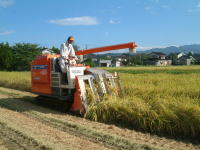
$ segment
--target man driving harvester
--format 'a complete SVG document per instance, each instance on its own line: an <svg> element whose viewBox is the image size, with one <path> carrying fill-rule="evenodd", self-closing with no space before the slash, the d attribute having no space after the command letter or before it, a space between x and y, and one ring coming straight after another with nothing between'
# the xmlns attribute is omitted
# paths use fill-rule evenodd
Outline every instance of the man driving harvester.
<svg viewBox="0 0 200 150"><path fill-rule="evenodd" d="M76 64L76 60L78 60L77 55L76 57L75 52L72 44L74 40L74 37L73 36L69 36L66 42L66 43L61 44L60 51L59 64L61 69L62 75L62 81L64 84L68 83L67 80L67 73L68 67Z"/></svg>
<svg viewBox="0 0 200 150"><path fill-rule="evenodd" d="M66 42L66 43L61 44L60 51L59 63L62 73L66 73L69 65L74 65L76 64L77 56L76 57L75 52L72 44L74 40L74 37L73 36L69 36Z"/></svg>

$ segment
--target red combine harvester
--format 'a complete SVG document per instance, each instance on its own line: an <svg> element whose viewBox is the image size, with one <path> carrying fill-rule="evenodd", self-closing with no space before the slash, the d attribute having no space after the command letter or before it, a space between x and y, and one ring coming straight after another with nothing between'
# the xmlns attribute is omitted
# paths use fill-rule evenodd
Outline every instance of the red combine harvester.
<svg viewBox="0 0 200 150"><path fill-rule="evenodd" d="M57 101L61 101L68 105L65 107L71 111L85 112L88 109L87 91L88 86L92 92L95 96L97 102L101 101L101 97L106 94L108 94L112 90L109 88L121 88L118 74L115 73L114 75L104 70L99 69L95 68L91 68L82 64L70 65L68 67L67 73L65 77L68 81L64 84L62 80L64 75L60 71L58 61L60 55L45 54L38 56L33 60L31 65L32 81L32 92L37 94L41 96L41 97L52 98ZM115 45L95 48L77 51L75 55L83 55L100 52L129 48L129 52L133 52L137 46L134 42L122 44Z"/></svg>

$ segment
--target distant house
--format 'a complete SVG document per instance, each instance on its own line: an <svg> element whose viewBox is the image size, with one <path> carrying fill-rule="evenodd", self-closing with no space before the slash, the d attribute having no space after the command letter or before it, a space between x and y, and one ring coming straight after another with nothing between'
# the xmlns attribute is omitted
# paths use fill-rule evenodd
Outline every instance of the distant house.
<svg viewBox="0 0 200 150"><path fill-rule="evenodd" d="M121 61L114 60L116 61L112 61L112 66L114 67L118 67L122 66L122 65Z"/></svg>
<svg viewBox="0 0 200 150"><path fill-rule="evenodd" d="M195 58L191 56L184 55L176 59L174 63L176 64L174 65L191 65L195 60Z"/></svg>
<svg viewBox="0 0 200 150"><path fill-rule="evenodd" d="M172 60L166 59L166 54L159 52L152 52L151 54L150 52L148 59L147 58L144 62L145 65L151 65L160 66L164 66L171 65L172 64Z"/></svg>
<svg viewBox="0 0 200 150"><path fill-rule="evenodd" d="M165 60L166 54L159 52L152 52L151 54L150 52L149 59L160 60Z"/></svg>
<svg viewBox="0 0 200 150"><path fill-rule="evenodd" d="M53 52L49 49L47 48L42 50L42 54L52 54Z"/></svg>
<svg viewBox="0 0 200 150"><path fill-rule="evenodd" d="M122 66L122 62L118 60L99 60L99 67L118 67Z"/></svg>
<svg viewBox="0 0 200 150"><path fill-rule="evenodd" d="M178 59L185 55L185 53L183 52L179 52L181 53L177 53L177 59Z"/></svg>
<svg viewBox="0 0 200 150"><path fill-rule="evenodd" d="M99 60L96 58L92 58L92 62L97 62Z"/></svg>
<svg viewBox="0 0 200 150"><path fill-rule="evenodd" d="M115 58L112 62L112 66L115 67L119 67L123 66L123 62L126 62L128 60L125 58L117 57L119 58Z"/></svg>
<svg viewBox="0 0 200 150"><path fill-rule="evenodd" d="M99 66L102 67L111 67L112 65L112 60L100 60L99 62Z"/></svg>

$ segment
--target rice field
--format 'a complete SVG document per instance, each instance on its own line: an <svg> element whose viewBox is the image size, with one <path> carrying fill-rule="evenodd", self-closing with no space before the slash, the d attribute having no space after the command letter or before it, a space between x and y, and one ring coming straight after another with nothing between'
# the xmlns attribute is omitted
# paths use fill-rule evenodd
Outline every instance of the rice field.
<svg viewBox="0 0 200 150"><path fill-rule="evenodd" d="M198 143L182 141L165 137L161 137L147 133L143 133L125 128L118 127L114 125L101 123L92 121L76 116L66 113L62 113L59 108L53 109L48 105L50 104L35 100L36 95L27 92L1 87L0 88L0 150L21 149L35 149L42 150L63 149L78 150L82 149L93 150L95 149L100 150L112 149L121 150L131 150L135 149L140 150L164 150L168 149L173 150L199 150L200 146Z"/></svg>
<svg viewBox="0 0 200 150"><path fill-rule="evenodd" d="M31 89L31 73L29 72L10 72L0 71L0 86L5 87L16 89L28 91L32 90Z"/></svg>
<svg viewBox="0 0 200 150"><path fill-rule="evenodd" d="M125 90L126 94L125 98L117 98L113 96L108 97L102 102L97 105L93 105L90 109L86 114L86 118L88 118L97 121L111 123L116 123L122 125L128 126L128 127L162 135L165 134L174 136L194 138L200 137L200 73L199 75L200 66L179 66L177 67L140 67L108 68L110 69L104 68L112 72L117 71L119 72L122 80L123 86Z"/></svg>
<svg viewBox="0 0 200 150"><path fill-rule="evenodd" d="M119 72L126 94L125 98L118 98L114 96L106 96L103 101L95 105L91 104L89 109L86 113L84 117L96 121L108 123L117 124L131 128L162 135L171 135L177 137L185 137L198 140L200 137L200 74L200 66L177 66L175 67L133 67L111 68L103 68L112 72L117 71ZM30 90L30 72L0 72L0 86L10 87L25 90Z"/></svg>

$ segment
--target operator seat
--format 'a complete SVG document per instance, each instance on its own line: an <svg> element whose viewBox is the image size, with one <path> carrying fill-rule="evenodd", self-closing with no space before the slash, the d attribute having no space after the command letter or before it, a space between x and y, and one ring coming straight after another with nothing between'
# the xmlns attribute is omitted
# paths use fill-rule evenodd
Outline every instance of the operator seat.
<svg viewBox="0 0 200 150"><path fill-rule="evenodd" d="M56 58L55 63L55 72L61 72L61 68L59 62L59 58Z"/></svg>

